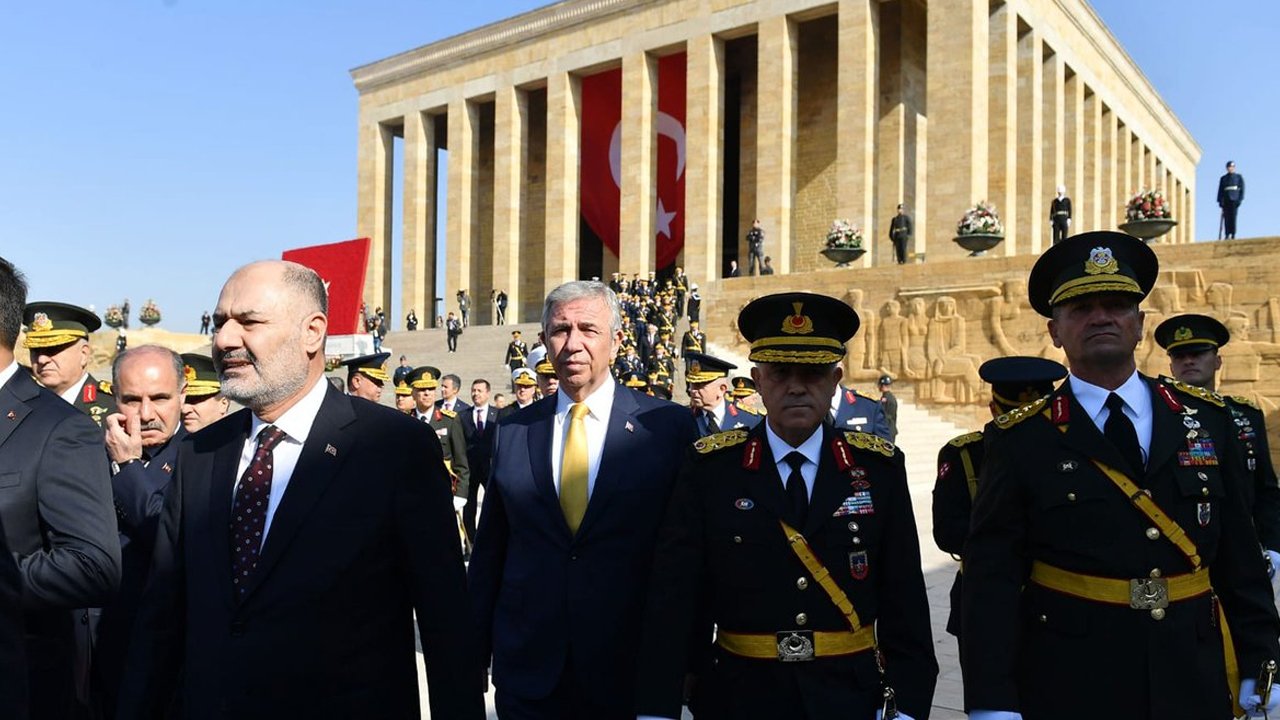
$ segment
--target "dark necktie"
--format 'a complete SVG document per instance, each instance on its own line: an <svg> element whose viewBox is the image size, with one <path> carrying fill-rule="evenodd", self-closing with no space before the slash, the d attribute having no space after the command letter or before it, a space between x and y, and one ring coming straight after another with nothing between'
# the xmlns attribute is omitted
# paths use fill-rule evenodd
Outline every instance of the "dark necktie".
<svg viewBox="0 0 1280 720"><path fill-rule="evenodd" d="M1105 403L1110 412L1103 429L1103 434L1121 454L1136 477L1141 478L1145 473L1141 450L1135 427L1130 419L1123 412L1123 400L1118 394L1111 392Z"/></svg>
<svg viewBox="0 0 1280 720"><path fill-rule="evenodd" d="M478 408L477 410L476 423L477 431L483 433L485 424L484 417L484 408Z"/></svg>
<svg viewBox="0 0 1280 720"><path fill-rule="evenodd" d="M236 490L231 523L231 546L233 581L237 599L243 596L257 563L263 540L273 473L273 448L285 437L285 433L272 425L267 425L258 433L258 447Z"/></svg>
<svg viewBox="0 0 1280 720"><path fill-rule="evenodd" d="M802 526L806 519L809 501L808 493L801 469L806 461L805 456L796 450L786 456L784 460L792 468L786 483L786 490L792 505L795 517Z"/></svg>
<svg viewBox="0 0 1280 720"><path fill-rule="evenodd" d="M707 410L705 413L705 417L709 433L714 434L720 432L720 427L717 422L713 411Z"/></svg>

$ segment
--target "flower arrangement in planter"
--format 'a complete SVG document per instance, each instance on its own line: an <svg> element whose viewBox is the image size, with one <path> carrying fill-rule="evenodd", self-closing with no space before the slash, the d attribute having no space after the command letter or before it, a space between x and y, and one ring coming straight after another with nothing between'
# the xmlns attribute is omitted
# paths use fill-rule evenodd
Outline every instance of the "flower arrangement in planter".
<svg viewBox="0 0 1280 720"><path fill-rule="evenodd" d="M1160 190L1144 190L1134 195L1127 204L1126 211L1126 221L1156 220L1171 219L1172 217L1169 206Z"/></svg>
<svg viewBox="0 0 1280 720"><path fill-rule="evenodd" d="M146 325L153 325L157 324L161 321L162 315L160 309L153 300L148 299L139 312L139 320Z"/></svg>
<svg viewBox="0 0 1280 720"><path fill-rule="evenodd" d="M957 224L955 242L965 249L970 251L971 256L977 256L994 247L1003 240L1005 230L994 205L984 201L980 201L966 211Z"/></svg>
<svg viewBox="0 0 1280 720"><path fill-rule="evenodd" d="M124 325L124 315L119 305L110 305L106 310L103 317L105 324L112 328L118 329Z"/></svg>
<svg viewBox="0 0 1280 720"><path fill-rule="evenodd" d="M826 249L861 249L863 244L863 235L862 230L845 219L835 219L832 224L826 236Z"/></svg>

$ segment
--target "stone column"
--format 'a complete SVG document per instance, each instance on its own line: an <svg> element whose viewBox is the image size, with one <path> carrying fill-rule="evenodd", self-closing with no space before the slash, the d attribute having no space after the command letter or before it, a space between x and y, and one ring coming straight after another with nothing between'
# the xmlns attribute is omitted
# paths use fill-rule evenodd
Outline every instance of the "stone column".
<svg viewBox="0 0 1280 720"><path fill-rule="evenodd" d="M545 253L543 275L544 295L565 282L577 279L579 264L579 144L581 105L581 88L579 79L566 72L553 72L548 78L547 103L547 181Z"/></svg>
<svg viewBox="0 0 1280 720"><path fill-rule="evenodd" d="M1066 184L1065 171L1065 66L1059 53L1045 45L1044 70L1044 98L1044 132L1042 148L1044 155L1043 180L1043 192L1046 202L1055 195L1057 185ZM1052 237L1047 211L1036 220L1043 226L1051 244Z"/></svg>
<svg viewBox="0 0 1280 720"><path fill-rule="evenodd" d="M393 180L394 127L386 123L365 121L360 124L358 143L358 188L357 234L361 237L368 237L371 241L368 267L361 299L373 307L390 308Z"/></svg>
<svg viewBox="0 0 1280 720"><path fill-rule="evenodd" d="M928 225L933 236L930 240L930 257L961 257L966 252L950 240L957 220L974 202L985 199L988 188L988 89L989 39L988 0L954 0L947 3L931 3L927 9L928 76L926 85L929 119L929 129L927 170L929 186Z"/></svg>
<svg viewBox="0 0 1280 720"><path fill-rule="evenodd" d="M998 6L990 14L989 156L988 199L995 204L1006 227L1006 238L1003 244L1004 255L1014 256L1026 242L1018 233L1018 73L1018 56L1017 15L1006 2Z"/></svg>
<svg viewBox="0 0 1280 720"><path fill-rule="evenodd" d="M692 38L687 45L686 94L685 236L684 263L686 272L693 282L704 283L719 276L718 267L723 245L722 232L724 82L724 42L708 34Z"/></svg>
<svg viewBox="0 0 1280 720"><path fill-rule="evenodd" d="M525 270L521 250L522 187L525 173L528 138L528 105L527 94L512 86L498 87L495 98L494 185L494 218L493 283L496 290L505 291L508 299L506 313L509 318L521 318L520 295L521 276Z"/></svg>
<svg viewBox="0 0 1280 720"><path fill-rule="evenodd" d="M1131 193L1136 193L1148 188L1148 177L1145 170L1146 163L1145 156L1145 146L1134 133L1132 136L1132 152L1130 160L1131 166L1132 188Z"/></svg>
<svg viewBox="0 0 1280 720"><path fill-rule="evenodd" d="M1084 163L1083 170L1084 180L1085 212L1080 213L1078 230L1095 230L1102 229L1103 184L1102 179L1102 162L1104 142L1102 104L1096 93L1088 88L1084 103Z"/></svg>
<svg viewBox="0 0 1280 720"><path fill-rule="evenodd" d="M437 170L435 134L435 117L423 112L414 111L405 116L404 139L404 173L402 225L401 312L406 315L410 309L415 310L421 327L430 327L434 316L437 210L436 206ZM389 311L391 305L383 305Z"/></svg>
<svg viewBox="0 0 1280 720"><path fill-rule="evenodd" d="M1018 199L1017 220L1018 252L1023 253L1041 253L1047 213L1043 179L1044 157L1042 148L1044 135L1043 70L1043 42L1038 32L1032 27L1018 39L1018 75L1020 79L1018 93L1018 126L1017 189Z"/></svg>
<svg viewBox="0 0 1280 720"><path fill-rule="evenodd" d="M473 215L476 210L473 195L473 179L477 151L478 119L476 105L460 97L448 102L448 185L446 235L445 288L442 313L446 318L449 310L460 316L456 300L458 290L466 289L474 295L475 289L470 287L472 276L472 256Z"/></svg>
<svg viewBox="0 0 1280 720"><path fill-rule="evenodd" d="M837 174L837 216L849 219L864 230L864 246L871 250L885 247L876 214L876 140L878 105L878 85L877 40L880 3L876 0L840 0L838 7ZM871 266L872 251L863 256L863 266Z"/></svg>
<svg viewBox="0 0 1280 720"><path fill-rule="evenodd" d="M1185 218L1187 237L1187 242L1196 242L1196 236L1194 192L1194 175L1192 175L1188 185L1184 191L1184 196Z"/></svg>
<svg viewBox="0 0 1280 720"><path fill-rule="evenodd" d="M1122 161L1122 154L1119 150L1118 141L1119 128L1117 115L1113 109L1104 106L1103 129L1105 137L1102 168L1103 198L1103 206L1101 211L1099 229L1110 229L1115 227L1117 209L1121 204L1120 196L1121 192L1118 183L1118 175Z"/></svg>
<svg viewBox="0 0 1280 720"><path fill-rule="evenodd" d="M792 209L794 194L794 155L797 101L796 80L797 31L794 22L784 15L761 20L759 24L758 49L757 160L757 212L766 233L766 244L772 247L775 271L780 274L790 273L792 248Z"/></svg>
<svg viewBox="0 0 1280 720"><path fill-rule="evenodd" d="M618 269L625 274L639 273L644 278L655 266L655 219L657 147L654 124L657 112L657 62L655 58L642 51L624 56L622 65L621 175L621 215Z"/></svg>
<svg viewBox="0 0 1280 720"><path fill-rule="evenodd" d="M1084 113L1085 93L1084 82L1072 68L1066 68L1070 72L1065 81L1064 134L1064 149L1063 182L1073 203L1073 218L1069 232L1073 234L1083 231L1088 225L1085 220L1093 205L1089 200L1085 190L1085 160L1084 145L1086 118Z"/></svg>
<svg viewBox="0 0 1280 720"><path fill-rule="evenodd" d="M1137 190L1133 159L1133 144L1132 136L1127 124L1121 123L1117 136L1119 165L1118 180L1119 188L1113 223L1117 224L1125 222L1125 209L1129 200Z"/></svg>

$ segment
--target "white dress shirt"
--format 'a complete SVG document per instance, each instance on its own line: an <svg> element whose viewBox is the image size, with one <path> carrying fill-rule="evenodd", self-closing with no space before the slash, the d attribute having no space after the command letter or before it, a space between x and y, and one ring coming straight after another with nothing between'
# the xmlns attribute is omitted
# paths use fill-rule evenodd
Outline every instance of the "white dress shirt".
<svg viewBox="0 0 1280 720"><path fill-rule="evenodd" d="M603 452L603 448L611 413L616 384L612 379L608 379L585 399L589 412L585 418L588 455L588 501L593 493ZM568 412L574 401L567 396L562 388L556 394L557 400L550 453L554 485L558 496L560 491L562 449L568 429Z"/></svg>
<svg viewBox="0 0 1280 720"><path fill-rule="evenodd" d="M1151 395L1139 374L1135 371L1123 384L1114 391L1124 402L1125 415L1133 422L1141 449L1144 464L1148 461L1153 428L1153 411ZM1072 374L1069 378L1071 389L1077 400L1101 433L1111 412L1105 403L1111 391L1083 380Z"/></svg>
<svg viewBox="0 0 1280 720"><path fill-rule="evenodd" d="M480 406L473 406L473 423L478 429L481 425L481 419L483 416L483 424L486 426L493 421L494 415L493 409L487 404Z"/></svg>
<svg viewBox="0 0 1280 720"><path fill-rule="evenodd" d="M61 394L60 392L60 397L67 402L74 405L80 396L83 387L88 378L87 372L82 375L79 381L74 384Z"/></svg>
<svg viewBox="0 0 1280 720"><path fill-rule="evenodd" d="M785 459L793 451L799 451L806 459L800 470L805 483L808 495L812 496L822 448L822 425L818 426L809 438L798 447L793 447L777 435L766 421L766 438L773 454L784 489L786 482L792 471L791 465Z"/></svg>
<svg viewBox="0 0 1280 720"><path fill-rule="evenodd" d="M272 480L263 532L263 544L271 527L273 517L284 495L305 443L322 404L329 384L326 378L321 377L309 391L294 405L272 423L265 422L254 413L249 435L243 446L238 467L236 485L232 493L233 506L240 479L248 468L257 449L259 432L267 425L273 425L285 433L285 437L274 447L272 454Z"/></svg>
<svg viewBox="0 0 1280 720"><path fill-rule="evenodd" d="M4 387L16 374L20 366L15 359L6 367L0 371L0 387Z"/></svg>

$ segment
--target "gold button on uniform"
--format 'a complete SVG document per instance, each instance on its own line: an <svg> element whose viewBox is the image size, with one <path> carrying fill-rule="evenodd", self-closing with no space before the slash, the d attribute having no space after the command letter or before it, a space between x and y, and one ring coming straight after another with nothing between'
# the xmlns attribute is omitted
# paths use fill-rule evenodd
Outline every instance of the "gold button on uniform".
<svg viewBox="0 0 1280 720"><path fill-rule="evenodd" d="M808 581L806 577L801 577L796 580L796 585L798 589L803 590L807 589L808 585Z"/></svg>
<svg viewBox="0 0 1280 720"><path fill-rule="evenodd" d="M1150 611L1150 614L1153 620L1159 621L1164 619L1166 613L1165 609L1161 608L1155 608Z"/></svg>
<svg viewBox="0 0 1280 720"><path fill-rule="evenodd" d="M806 625L808 620L806 613L798 613L795 618L797 625L802 626Z"/></svg>
<svg viewBox="0 0 1280 720"><path fill-rule="evenodd" d="M1149 576L1152 578L1160 578L1162 574L1159 568L1155 568L1150 571Z"/></svg>
<svg viewBox="0 0 1280 720"><path fill-rule="evenodd" d="M1209 495L1209 490L1206 486L1201 488L1202 495L1207 496Z"/></svg>
<svg viewBox="0 0 1280 720"><path fill-rule="evenodd" d="M1152 540L1156 540L1160 538L1160 533L1158 529L1154 527L1149 527L1145 532L1147 539Z"/></svg>

